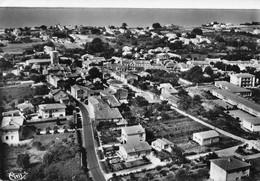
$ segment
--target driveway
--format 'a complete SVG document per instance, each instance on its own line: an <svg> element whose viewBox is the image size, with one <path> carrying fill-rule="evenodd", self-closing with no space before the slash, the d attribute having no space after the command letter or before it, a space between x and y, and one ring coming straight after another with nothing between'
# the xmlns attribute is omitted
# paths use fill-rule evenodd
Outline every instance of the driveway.
<svg viewBox="0 0 260 181"><path fill-rule="evenodd" d="M83 119L82 123L83 131L83 146L86 150L87 154L87 160L88 168L92 177L95 181L106 181L105 177L104 177L103 173L100 168L98 160L95 149L94 138L91 121L90 122L89 114L86 108L83 103L79 102L78 101L78 105L81 110Z"/></svg>

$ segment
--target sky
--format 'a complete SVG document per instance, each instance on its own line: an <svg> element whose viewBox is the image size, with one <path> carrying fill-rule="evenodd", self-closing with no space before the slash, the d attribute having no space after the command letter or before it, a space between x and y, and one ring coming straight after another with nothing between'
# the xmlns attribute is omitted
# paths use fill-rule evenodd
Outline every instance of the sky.
<svg viewBox="0 0 260 181"><path fill-rule="evenodd" d="M182 8L207 9L260 9L260 0L0 0L0 7L70 7L93 8L173 8L177 9Z"/></svg>

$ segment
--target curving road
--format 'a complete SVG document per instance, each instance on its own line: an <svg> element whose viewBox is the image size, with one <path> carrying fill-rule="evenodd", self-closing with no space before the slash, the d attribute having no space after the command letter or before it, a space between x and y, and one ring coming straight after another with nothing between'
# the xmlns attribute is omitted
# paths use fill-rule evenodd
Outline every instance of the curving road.
<svg viewBox="0 0 260 181"><path fill-rule="evenodd" d="M87 160L88 168L92 177L95 181L106 181L106 180L99 166L98 159L96 154L94 142L94 137L91 122L89 116L89 114L85 106L80 102L78 102L78 105L81 110L82 114L83 122L82 120L83 134L83 146L86 150L87 154Z"/></svg>

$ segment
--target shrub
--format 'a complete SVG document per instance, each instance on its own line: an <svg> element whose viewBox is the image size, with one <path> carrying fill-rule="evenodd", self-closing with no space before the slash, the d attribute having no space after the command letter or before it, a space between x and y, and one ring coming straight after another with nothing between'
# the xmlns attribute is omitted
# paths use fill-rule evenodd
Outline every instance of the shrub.
<svg viewBox="0 0 260 181"><path fill-rule="evenodd" d="M17 161L18 166L24 168L28 168L30 164L30 160L29 162L30 159L29 154L25 153L27 154L18 154Z"/></svg>
<svg viewBox="0 0 260 181"><path fill-rule="evenodd" d="M159 174L163 176L166 176L169 171L164 169L160 171Z"/></svg>
<svg viewBox="0 0 260 181"><path fill-rule="evenodd" d="M162 168L162 166L157 166L156 169L158 171L160 171Z"/></svg>
<svg viewBox="0 0 260 181"><path fill-rule="evenodd" d="M35 149L42 151L46 149L44 148L46 147L42 146L41 142L37 141L36 141L32 143L32 147L37 148Z"/></svg>

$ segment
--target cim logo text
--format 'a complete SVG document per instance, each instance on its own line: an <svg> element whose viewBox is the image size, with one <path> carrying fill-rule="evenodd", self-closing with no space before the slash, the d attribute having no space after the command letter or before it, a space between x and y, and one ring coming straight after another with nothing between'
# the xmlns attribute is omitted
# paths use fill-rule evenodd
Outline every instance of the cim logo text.
<svg viewBox="0 0 260 181"><path fill-rule="evenodd" d="M9 174L9 178L11 181L15 181L24 180L28 174L27 172L23 171L19 172L10 172Z"/></svg>

